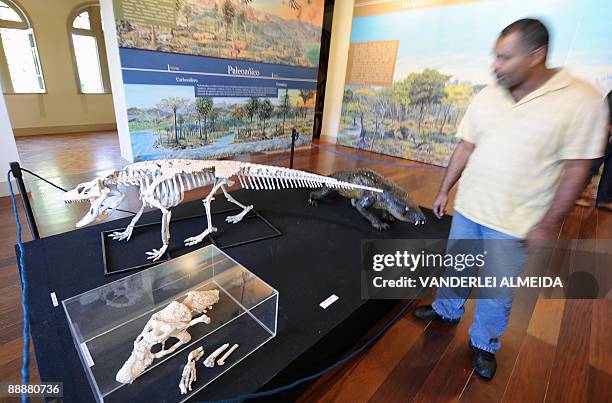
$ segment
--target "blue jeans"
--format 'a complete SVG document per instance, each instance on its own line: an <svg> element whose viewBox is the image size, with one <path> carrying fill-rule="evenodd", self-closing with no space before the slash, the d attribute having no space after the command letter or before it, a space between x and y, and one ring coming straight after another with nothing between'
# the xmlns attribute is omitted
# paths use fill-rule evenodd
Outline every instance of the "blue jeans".
<svg viewBox="0 0 612 403"><path fill-rule="evenodd" d="M479 224L455 212L452 221L447 251L460 242L452 240L482 240L482 242L470 242L470 253L474 253L473 248L479 248L478 254L486 251L485 264L482 268L486 272L478 274L497 278L499 283L501 277L516 277L521 273L525 265L525 255L520 239L500 232ZM473 346L493 353L499 349L501 345L499 341L507 326L512 304L512 292L510 288L501 289L495 288L492 296L478 298L474 320L470 330L471 341ZM445 287L439 287L436 292L436 299L432 304L433 309L441 316L447 319L456 319L462 316L469 292L459 295L456 289ZM463 270L460 275L476 276L477 268ZM457 276L457 272L452 268L447 268L445 274Z"/></svg>

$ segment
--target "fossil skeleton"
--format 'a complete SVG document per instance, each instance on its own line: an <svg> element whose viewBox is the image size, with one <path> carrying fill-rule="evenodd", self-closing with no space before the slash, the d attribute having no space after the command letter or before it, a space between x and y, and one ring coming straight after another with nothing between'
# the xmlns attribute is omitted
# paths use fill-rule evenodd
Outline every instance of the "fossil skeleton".
<svg viewBox="0 0 612 403"><path fill-rule="evenodd" d="M215 365L215 361L217 358L223 351L229 347L229 343L226 343L221 346L208 356L203 363L205 367L213 368Z"/></svg>
<svg viewBox="0 0 612 403"><path fill-rule="evenodd" d="M188 328L198 323L210 323L210 318L203 313L206 308L219 301L219 290L210 291L197 291L189 292L183 302L173 301L163 309L153 314L138 337L134 340L133 350L130 356L116 375L116 380L121 383L131 383L151 365L154 359L158 359L174 352L182 345L188 343L191 339L191 335L187 332ZM179 340L168 349L164 348L166 341L172 337ZM156 344L161 344L161 350L156 353L151 351ZM193 314L202 314L194 319Z"/></svg>
<svg viewBox="0 0 612 403"><path fill-rule="evenodd" d="M75 226L81 227L108 216L119 206L125 197L117 185L138 186L142 206L124 231L111 234L112 238L117 240L130 239L136 222L140 219L145 207L158 208L162 213L162 223L161 230L162 246L147 253L148 258L155 261L163 255L168 247L170 238L169 224L171 217L170 209L181 203L186 191L212 184L212 189L203 200L207 219L207 227L203 232L184 241L186 246L195 245L217 230L212 224L210 207L215 193L220 189L228 201L243 209L240 213L226 218L229 223L237 223L252 209L252 205L247 206L234 199L226 188L234 184L229 178L236 177L242 188L258 190L272 190L284 188L306 188L359 189L382 193L382 189L346 182L333 178L292 169L238 161L166 159L133 163L120 170L109 172L91 181L80 184L64 196L65 203L90 201L91 206L88 212Z"/></svg>
<svg viewBox="0 0 612 403"><path fill-rule="evenodd" d="M198 347L198 348L189 353L187 363L184 368L182 374L181 380L179 386L181 394L186 394L192 390L192 383L197 380L196 362L204 355L203 347Z"/></svg>
<svg viewBox="0 0 612 403"><path fill-rule="evenodd" d="M227 359L239 346L238 344L234 344L217 362L217 364L221 366L224 365L224 364Z"/></svg>

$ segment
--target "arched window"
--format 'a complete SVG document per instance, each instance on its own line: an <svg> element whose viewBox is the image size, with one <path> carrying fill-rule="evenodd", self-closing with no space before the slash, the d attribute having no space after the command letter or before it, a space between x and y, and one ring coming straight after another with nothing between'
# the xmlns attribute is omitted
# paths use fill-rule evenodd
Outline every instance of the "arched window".
<svg viewBox="0 0 612 403"><path fill-rule="evenodd" d="M29 21L24 12L14 3L8 0L0 0L0 72L5 93L45 93L45 87L34 34Z"/></svg>
<svg viewBox="0 0 612 403"><path fill-rule="evenodd" d="M72 45L74 63L76 67L78 87L81 93L91 94L108 92L110 88L109 81L100 10L99 4L91 4L78 7L71 15L69 22L69 28Z"/></svg>

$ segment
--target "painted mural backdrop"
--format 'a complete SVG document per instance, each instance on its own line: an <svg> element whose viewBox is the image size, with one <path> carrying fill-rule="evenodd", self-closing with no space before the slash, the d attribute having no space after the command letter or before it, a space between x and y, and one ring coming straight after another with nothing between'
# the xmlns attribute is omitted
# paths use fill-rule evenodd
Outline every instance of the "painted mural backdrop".
<svg viewBox="0 0 612 403"><path fill-rule="evenodd" d="M428 0L396 2L406 11L366 14L357 1L351 37L352 57L359 56L360 47L375 40L381 43L399 41L397 54L387 58L395 63L390 83L373 85L360 75L358 60L349 70L352 80L348 78L345 88L339 139L340 144L419 161L446 166L457 141L454 136L463 115L473 96L492 81L490 66L492 61L491 52L499 31L518 18L533 17L542 19L550 29L552 42L549 63L551 67L567 67L571 73L592 82L601 92L603 97L612 87L612 25L609 18L612 13L612 3L607 0L578 0L532 1L528 0L452 1L453 5L427 7ZM445 3L438 0L431 3Z"/></svg>
<svg viewBox="0 0 612 403"><path fill-rule="evenodd" d="M293 127L301 134L297 145L310 144L313 122L324 0L116 0L114 4L120 50L120 56L133 154L135 161L162 158L219 158L240 154L289 149L291 141L291 131Z"/></svg>

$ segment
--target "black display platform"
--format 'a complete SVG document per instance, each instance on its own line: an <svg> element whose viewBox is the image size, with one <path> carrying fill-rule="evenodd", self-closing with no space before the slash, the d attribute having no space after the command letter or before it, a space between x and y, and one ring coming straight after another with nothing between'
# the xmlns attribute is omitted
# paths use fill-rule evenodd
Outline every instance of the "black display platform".
<svg viewBox="0 0 612 403"><path fill-rule="evenodd" d="M147 224L140 224L135 226L130 241L130 246L126 248L126 241L110 239L109 235L115 232L123 232L125 228L116 228L101 232L101 240L103 255L103 265L105 274L110 276L129 271L147 268L199 249L202 245L185 246L183 240L202 232L206 227L206 214L199 214L171 220L170 229L171 238L169 247L164 255L155 262L147 259L146 252L152 249L152 245L161 246L161 239L160 235L161 227L160 221ZM275 227L255 209L250 210L241 220L240 231L235 231L232 227L236 225L225 221L225 217L240 213L242 208L230 208L211 212L211 218L218 230L204 241L204 245L211 243L223 250L280 236L282 232Z"/></svg>
<svg viewBox="0 0 612 403"><path fill-rule="evenodd" d="M360 239L377 238L447 238L451 218L436 219L430 211L424 211L429 223L418 227L403 223L393 223L388 231L378 232L351 206L349 200L333 195L317 207L307 206L308 190L291 189L272 191L258 191L240 190L232 193L235 198L245 204L253 204L263 216L283 232L283 236L233 248L227 253L279 291L279 303L277 336L195 396L193 400L223 399L280 385L320 370L336 360L396 303L392 301L365 301L360 298ZM128 225L130 217L29 242L24 245L26 274L28 282L31 329L39 371L42 381L63 381L65 401L92 402L93 396L72 339L61 303L55 308L49 293L54 292L59 301L123 277L124 273L109 277L104 275L99 232ZM173 217L179 218L203 213L202 202L196 201L173 208ZM324 311L318 304L334 293L340 299ZM157 211L142 215L141 223L159 221L160 215ZM215 210L229 207L219 198L214 204ZM232 231L241 231L239 223L231 227ZM195 234L203 229L194 227ZM156 242L151 248L160 246Z"/></svg>

